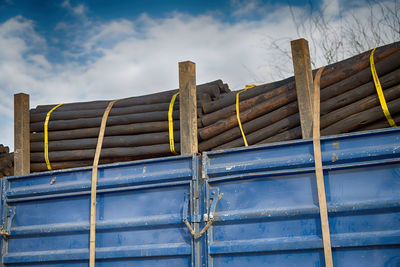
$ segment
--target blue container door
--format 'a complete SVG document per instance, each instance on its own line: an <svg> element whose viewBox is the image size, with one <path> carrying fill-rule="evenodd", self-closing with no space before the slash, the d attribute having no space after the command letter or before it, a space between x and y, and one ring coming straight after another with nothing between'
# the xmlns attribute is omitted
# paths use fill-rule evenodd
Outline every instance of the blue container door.
<svg viewBox="0 0 400 267"><path fill-rule="evenodd" d="M194 242L191 234L183 222L183 211L187 205L187 216L191 225L194 211L194 201L185 201L185 195L188 200L193 199L198 176L198 158L184 156L117 164L99 167L97 207L96 266L153 266L192 266L201 259L194 252L200 253L199 244ZM17 177L11 177L3 182L3 196L2 219L9 222L10 237L4 243L2 250L2 262L4 266L88 266L91 168L83 168L72 170L50 172Z"/></svg>
<svg viewBox="0 0 400 267"><path fill-rule="evenodd" d="M207 233L208 267L238 266L325 266L314 168L313 149L311 140L304 140L263 146L204 153L202 163L207 197L217 190L222 196L217 204L213 222ZM357 266L363 267L400 266L400 129L390 130L325 138L321 141L325 183L327 198L334 267Z"/></svg>

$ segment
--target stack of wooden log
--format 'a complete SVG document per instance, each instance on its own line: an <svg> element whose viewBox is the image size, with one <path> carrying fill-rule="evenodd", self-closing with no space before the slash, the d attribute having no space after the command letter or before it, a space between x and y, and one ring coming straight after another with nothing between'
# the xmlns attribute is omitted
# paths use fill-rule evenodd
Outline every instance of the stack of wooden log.
<svg viewBox="0 0 400 267"><path fill-rule="evenodd" d="M321 135L327 135L389 127L378 98L371 73L369 57L371 50L361 54L326 67L321 78ZM139 159L173 155L170 150L168 127L168 109L172 96L178 90L172 90L155 94L124 99L116 102L107 121L100 163L118 162ZM297 139L301 138L301 132L296 90L295 78L291 77L284 80L257 86L241 93L239 102L240 116L246 138L249 145ZM51 113L49 124L49 158L53 169L87 166L92 165L102 115L109 101L96 101L92 102L64 104ZM236 112L236 96L238 91L230 91L227 85L220 80L197 86L199 152L244 146L244 142L238 123ZM390 112L397 124L400 120L400 41L376 49L374 56L375 65ZM38 106L30 111L31 149L31 172L47 170L44 157L44 123L47 112L56 105ZM179 97L174 105L173 120L175 147L179 153Z"/></svg>
<svg viewBox="0 0 400 267"><path fill-rule="evenodd" d="M13 153L9 153L9 147L0 144L0 178L13 175Z"/></svg>
<svg viewBox="0 0 400 267"><path fill-rule="evenodd" d="M389 127L388 123L382 111L371 73L369 57L372 51L368 51L364 53L326 67L321 78L321 135L328 135ZM294 76L285 80L255 87L240 94L240 116L246 138L249 145L259 144L296 139L302 138ZM235 105L237 92L233 91L222 98L204 105L202 121L203 128L199 129L200 151L223 149L244 146L244 142L238 124ZM388 107L396 122L400 121L400 41L383 47L377 48L374 55L376 70L380 80Z"/></svg>
<svg viewBox="0 0 400 267"><path fill-rule="evenodd" d="M108 117L102 149L100 163L120 162L125 161L171 155L169 140L168 112L172 96L179 90L171 90L154 94L137 97L132 97L120 100L115 103ZM88 102L63 104L52 112L48 124L48 144L49 158L52 169L60 169L92 165L102 116L109 101L95 101ZM31 172L47 170L44 155L44 124L47 114L55 105L40 105L30 111L30 122ZM202 105L217 100L223 95L230 92L229 87L220 80L197 86L198 125L201 129ZM179 116L179 94L175 102L172 115L173 119L174 138L176 150L179 154L180 127Z"/></svg>

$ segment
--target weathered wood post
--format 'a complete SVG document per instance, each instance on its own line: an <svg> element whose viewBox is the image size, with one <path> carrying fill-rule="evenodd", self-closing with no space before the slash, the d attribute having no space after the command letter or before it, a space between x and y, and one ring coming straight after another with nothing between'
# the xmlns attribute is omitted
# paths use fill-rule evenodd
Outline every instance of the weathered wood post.
<svg viewBox="0 0 400 267"><path fill-rule="evenodd" d="M199 152L198 151L197 124L197 112L196 89L196 82L195 63L188 61L183 62L179 62L179 69L180 111L180 147L182 155L188 155Z"/></svg>
<svg viewBox="0 0 400 267"><path fill-rule="evenodd" d="M291 45L295 78L297 95L300 118L302 134L302 138L312 138L312 132L313 110L312 106L313 88L313 79L310 56L309 50L308 41L304 39L299 39L291 41Z"/></svg>
<svg viewBox="0 0 400 267"><path fill-rule="evenodd" d="M14 175L21 175L30 173L30 132L29 125L30 121L29 106L29 95L23 93L19 93L14 95Z"/></svg>
<svg viewBox="0 0 400 267"><path fill-rule="evenodd" d="M333 263L331 245L328 215L322 161L320 139L320 78L324 68L321 68L317 73L315 82L313 79L308 42L304 39L299 39L291 42L294 69L296 85L297 97L302 133L303 138L313 138L313 147L316 179L318 195L318 204L320 212L321 228L322 232L325 264L326 267L333 267Z"/></svg>

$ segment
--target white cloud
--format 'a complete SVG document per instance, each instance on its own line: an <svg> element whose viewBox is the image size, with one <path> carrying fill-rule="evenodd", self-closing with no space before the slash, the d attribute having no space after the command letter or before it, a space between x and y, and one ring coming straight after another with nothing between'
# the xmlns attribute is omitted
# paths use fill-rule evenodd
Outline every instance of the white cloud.
<svg viewBox="0 0 400 267"><path fill-rule="evenodd" d="M60 5L65 8L69 11L73 13L75 15L81 16L85 15L87 9L85 5L81 4L75 5L77 6L72 6L69 0L66 0Z"/></svg>
<svg viewBox="0 0 400 267"><path fill-rule="evenodd" d="M0 122L3 126L0 132L0 142L12 147L13 139L12 134L13 94L22 91L31 95L31 107L41 104L50 104L101 99L114 99L151 93L178 87L178 61L191 60L196 63L198 84L217 79L221 79L229 84L232 90L242 88L247 84L268 82L277 75L275 67L279 64L284 67L287 74L292 72L291 62L275 50L271 50L270 43L271 39L283 39L281 50L290 49L290 40L298 37L287 6L281 6L258 20L245 20L233 23L227 23L211 15L192 16L179 13L172 13L167 17L156 19L144 14L135 20L120 19L107 22L86 23L82 24L82 30L72 43L70 50L63 51L67 61L62 64L52 62L47 56L47 41L34 28L34 22L20 17L13 18L0 25ZM60 22L57 29L67 29L70 25ZM73 8L68 0L63 3L64 8ZM324 38L324 36L315 36L315 38Z"/></svg>

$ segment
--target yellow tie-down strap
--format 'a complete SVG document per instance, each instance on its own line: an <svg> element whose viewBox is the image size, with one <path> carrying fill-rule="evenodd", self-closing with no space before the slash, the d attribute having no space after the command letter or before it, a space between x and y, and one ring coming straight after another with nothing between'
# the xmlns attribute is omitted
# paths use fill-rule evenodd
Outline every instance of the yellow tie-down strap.
<svg viewBox="0 0 400 267"><path fill-rule="evenodd" d="M48 123L52 112L63 104L59 104L54 107L47 113L44 125L44 152L45 160L47 167L49 171L52 170L51 165L49 160L48 143Z"/></svg>
<svg viewBox="0 0 400 267"><path fill-rule="evenodd" d="M370 56L370 65L373 78L377 92L382 109L386 118L388 122L391 127L397 127L397 126L390 113L388 109L387 105L382 89L376 70L373 56L376 48L374 48L371 53Z"/></svg>
<svg viewBox="0 0 400 267"><path fill-rule="evenodd" d="M178 92L173 95L169 106L168 117L169 135L170 150L173 154L177 154L176 150L175 152L174 139L173 122L173 118L172 113L173 115L173 109L176 98L178 96L179 92Z"/></svg>
<svg viewBox="0 0 400 267"><path fill-rule="evenodd" d="M236 114L238 123L243 139L244 143L247 148L248 145L247 140L243 130L240 118L239 101L239 95L244 92L251 88L256 87L256 85L252 84L250 84L245 86L245 89L242 90L236 94Z"/></svg>

